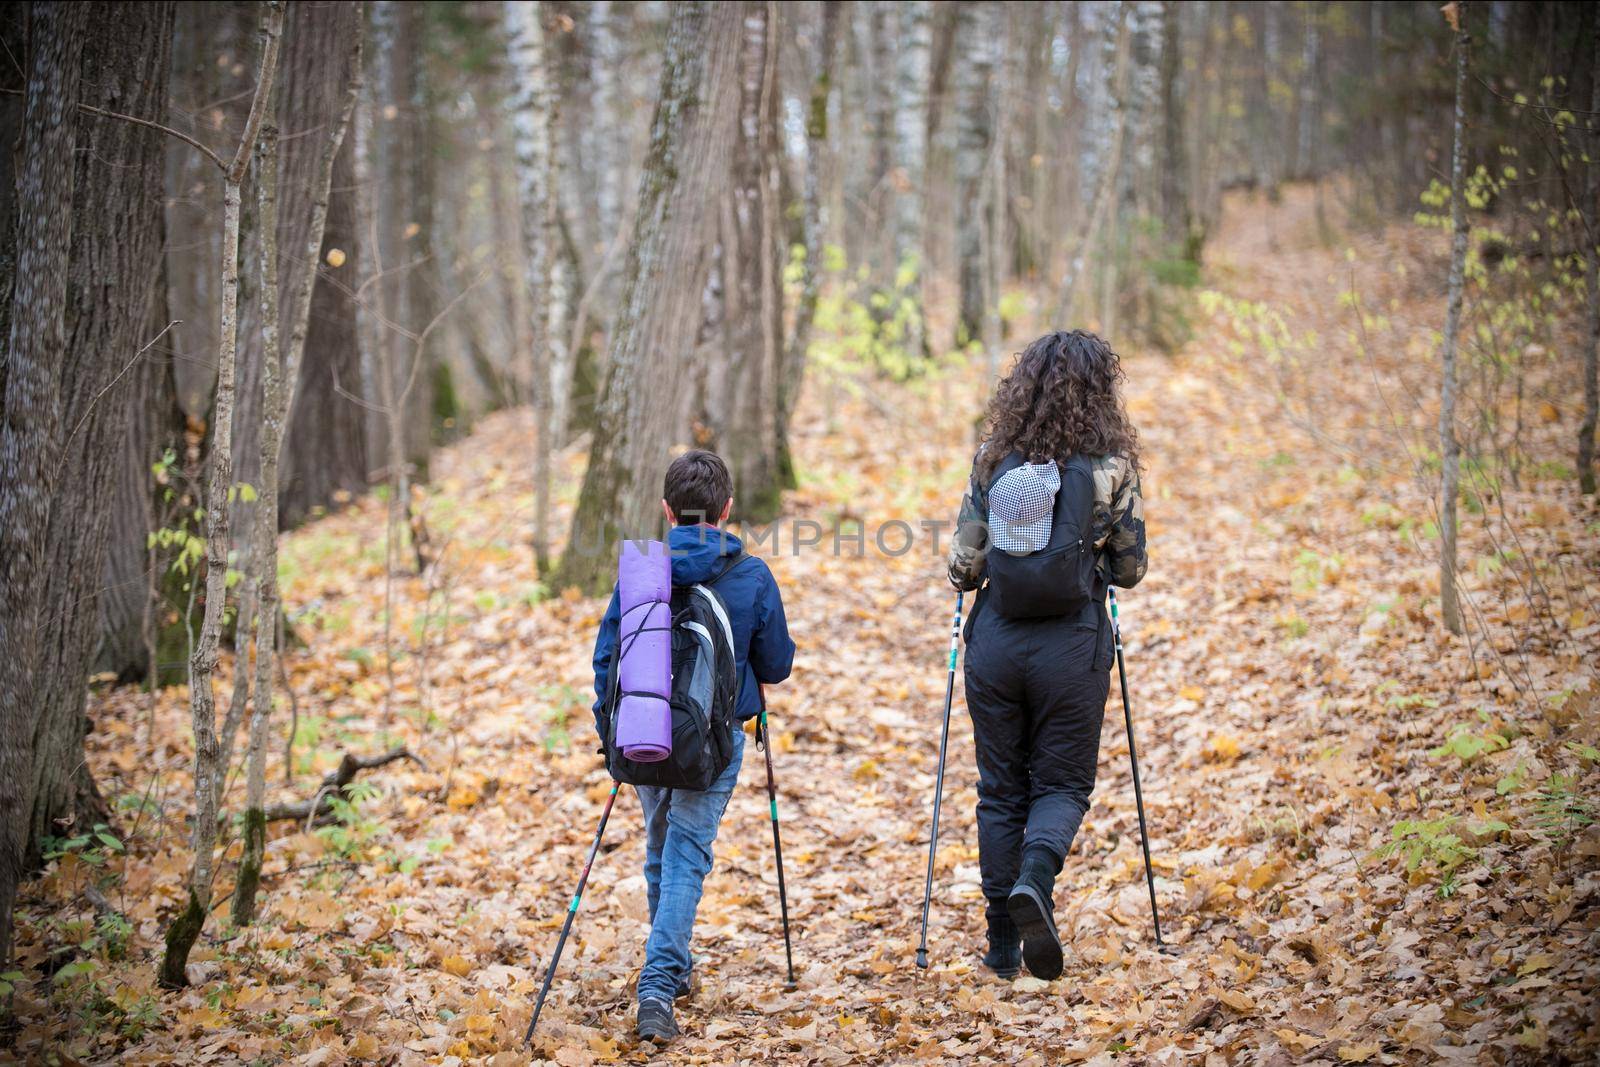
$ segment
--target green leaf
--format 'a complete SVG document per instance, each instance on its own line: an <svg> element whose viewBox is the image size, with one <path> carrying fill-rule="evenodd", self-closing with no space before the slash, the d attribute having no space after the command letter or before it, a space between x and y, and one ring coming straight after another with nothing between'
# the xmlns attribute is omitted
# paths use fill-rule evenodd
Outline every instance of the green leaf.
<svg viewBox="0 0 1600 1067"><path fill-rule="evenodd" d="M92 960L79 960L68 964L55 972L54 981L61 982L79 975L92 973L97 966Z"/></svg>

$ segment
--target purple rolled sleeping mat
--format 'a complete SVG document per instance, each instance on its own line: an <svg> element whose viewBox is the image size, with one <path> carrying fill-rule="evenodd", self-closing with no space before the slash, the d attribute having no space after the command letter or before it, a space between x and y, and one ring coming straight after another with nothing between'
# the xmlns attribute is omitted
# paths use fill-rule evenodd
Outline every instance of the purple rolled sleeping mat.
<svg viewBox="0 0 1600 1067"><path fill-rule="evenodd" d="M618 575L620 618L620 700L617 713L616 744L627 759L643 763L663 761L671 755L671 633L672 619L670 603L672 589L671 560L664 542L624 540L620 548Z"/></svg>

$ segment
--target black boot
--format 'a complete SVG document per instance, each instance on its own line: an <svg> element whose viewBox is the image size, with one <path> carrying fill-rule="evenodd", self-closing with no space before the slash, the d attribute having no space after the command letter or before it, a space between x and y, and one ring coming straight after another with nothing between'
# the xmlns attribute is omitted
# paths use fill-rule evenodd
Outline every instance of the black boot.
<svg viewBox="0 0 1600 1067"><path fill-rule="evenodd" d="M1020 875L1008 898L1007 905L1010 916L1022 936L1022 957L1032 975L1045 980L1053 980L1061 975L1063 968L1062 948L1053 918L1053 882L1061 867L1061 861L1046 849L1030 848L1024 850Z"/></svg>
<svg viewBox="0 0 1600 1067"><path fill-rule="evenodd" d="M1008 915L989 915L988 920L987 942L989 947L982 959L983 964L990 969L1000 978L1009 979L1016 977L1020 970L1021 962L1021 935Z"/></svg>
<svg viewBox="0 0 1600 1067"><path fill-rule="evenodd" d="M679 1030L673 1016L672 1007L666 1001L657 999L648 999L640 1002L637 1010L636 1033L641 1040L663 1044L678 1036Z"/></svg>

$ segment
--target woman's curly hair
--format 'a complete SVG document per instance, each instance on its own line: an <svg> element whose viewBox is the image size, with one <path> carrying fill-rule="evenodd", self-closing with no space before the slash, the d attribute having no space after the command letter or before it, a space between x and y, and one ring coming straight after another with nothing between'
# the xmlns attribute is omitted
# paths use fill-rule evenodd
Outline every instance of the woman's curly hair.
<svg viewBox="0 0 1600 1067"><path fill-rule="evenodd" d="M998 384L990 405L987 436L977 462L981 482L987 483L998 465L1012 452L1019 452L1027 462L1064 462L1076 453L1091 456L1121 455L1139 469L1139 439L1122 403L1118 384L1124 379L1119 357L1103 339L1083 330L1053 332L1034 341L1020 355L1012 371Z"/></svg>

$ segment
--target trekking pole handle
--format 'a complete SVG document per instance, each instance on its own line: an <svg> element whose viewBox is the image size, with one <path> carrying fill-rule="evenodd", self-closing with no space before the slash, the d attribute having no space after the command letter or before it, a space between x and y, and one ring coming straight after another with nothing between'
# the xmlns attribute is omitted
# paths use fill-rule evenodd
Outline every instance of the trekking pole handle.
<svg viewBox="0 0 1600 1067"><path fill-rule="evenodd" d="M961 627L964 596L964 591L958 590L957 601L953 617L950 638L948 663L950 672L954 672L957 662L957 656Z"/></svg>

